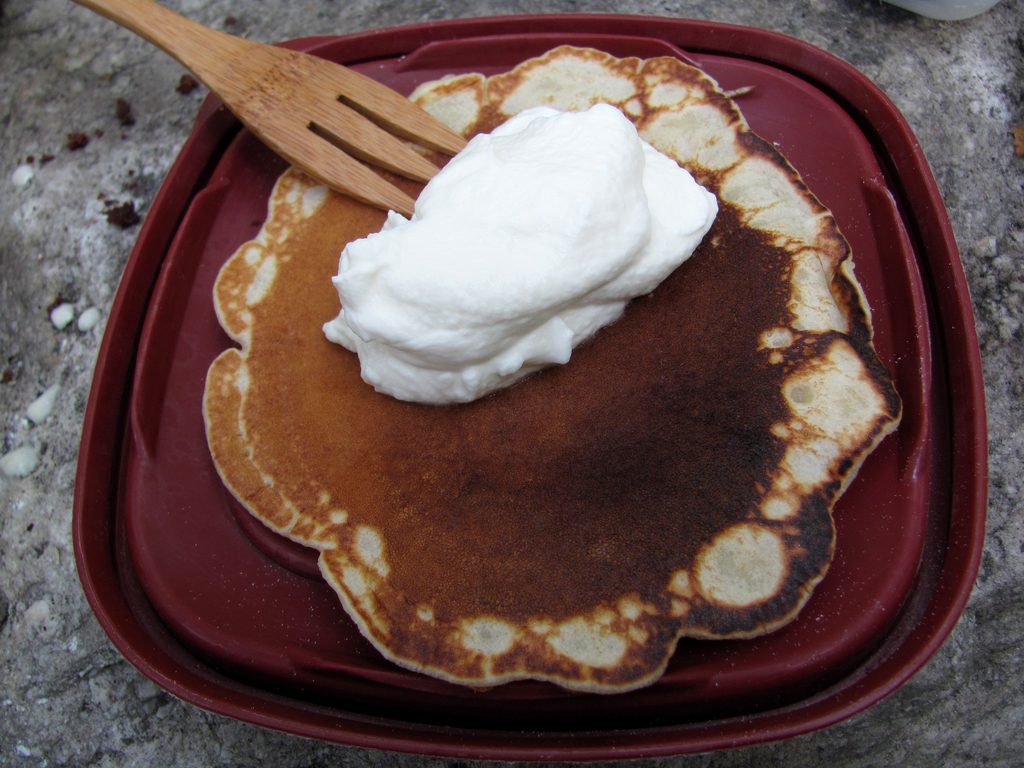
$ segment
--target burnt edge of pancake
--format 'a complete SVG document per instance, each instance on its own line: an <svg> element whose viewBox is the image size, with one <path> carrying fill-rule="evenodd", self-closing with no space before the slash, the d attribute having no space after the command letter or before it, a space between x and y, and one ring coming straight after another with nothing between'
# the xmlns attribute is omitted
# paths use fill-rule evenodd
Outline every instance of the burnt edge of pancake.
<svg viewBox="0 0 1024 768"><path fill-rule="evenodd" d="M661 675L680 638L745 638L764 634L792 621L826 573L835 546L831 509L868 454L899 423L900 401L871 344L870 311L853 271L850 249L832 217L775 148L751 132L738 108L705 73L671 58L621 60L596 50L560 47L499 76L459 75L419 87L412 98L466 136L489 130L526 107L547 104L562 109L583 109L598 101L614 104L636 123L642 137L675 159L718 196L724 212L707 238L722 243L736 236L722 227L742 227L789 260L787 316L761 330L757 350L767 368L780 371L777 409L786 414L769 427L782 448L756 489L757 504L722 528L703 531L691 562L663 573L660 594L639 594L626 583L616 599L578 605L571 615L511 617L483 607L473 615L448 615L444 606L411 603L388 582L394 554L380 531L355 519L324 489L315 515L290 499L254 449L257 424L247 423L245 402L250 380L246 361L255 335L251 310L262 301L284 264L275 257L281 246L323 203L325 190L291 170L275 186L266 223L257 239L242 246L224 267L214 295L219 321L241 348L226 350L211 366L203 405L211 454L225 484L246 508L275 531L320 551L320 569L365 637L386 657L405 667L457 683L484 687L523 678L546 680L574 690L616 693L649 684Z"/></svg>

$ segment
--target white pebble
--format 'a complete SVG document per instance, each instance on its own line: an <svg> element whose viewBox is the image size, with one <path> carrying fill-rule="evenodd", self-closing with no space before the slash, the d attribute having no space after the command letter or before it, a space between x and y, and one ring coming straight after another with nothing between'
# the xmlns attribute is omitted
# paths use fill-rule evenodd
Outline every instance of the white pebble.
<svg viewBox="0 0 1024 768"><path fill-rule="evenodd" d="M27 417L36 424L40 424L46 420L52 412L58 395L60 391L60 384L54 384L46 390L35 400L27 407Z"/></svg>
<svg viewBox="0 0 1024 768"><path fill-rule="evenodd" d="M78 319L77 324L78 329L83 332L87 332L96 326L100 318L100 311L95 307L91 307L82 312Z"/></svg>
<svg viewBox="0 0 1024 768"><path fill-rule="evenodd" d="M34 176L34 169L29 165L23 164L18 166L12 174L11 179L12 183L19 187L23 187L27 185Z"/></svg>
<svg viewBox="0 0 1024 768"><path fill-rule="evenodd" d="M74 318L74 306L68 303L62 303L53 309L50 313L50 319L53 325L59 330L63 330Z"/></svg>
<svg viewBox="0 0 1024 768"><path fill-rule="evenodd" d="M16 750L20 757L30 757L32 754L31 750L23 744L16 744Z"/></svg>
<svg viewBox="0 0 1024 768"><path fill-rule="evenodd" d="M26 610L23 617L24 624L27 630L45 637L52 636L55 629L56 624L52 619L51 607L49 601L45 599L41 599L36 601L30 606Z"/></svg>
<svg viewBox="0 0 1024 768"><path fill-rule="evenodd" d="M21 446L4 455L0 460L0 471L10 477L25 477L32 473L38 465L39 457L39 448L32 446Z"/></svg>

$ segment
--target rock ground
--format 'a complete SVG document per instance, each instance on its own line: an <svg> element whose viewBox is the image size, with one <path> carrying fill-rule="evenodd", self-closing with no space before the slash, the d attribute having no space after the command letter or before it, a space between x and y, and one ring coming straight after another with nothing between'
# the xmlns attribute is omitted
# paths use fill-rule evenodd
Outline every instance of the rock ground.
<svg viewBox="0 0 1024 768"><path fill-rule="evenodd" d="M76 576L70 529L76 455L93 364L118 279L139 228L131 213L144 215L188 130L205 91L177 92L183 68L107 22L62 0L0 0L0 370L0 613L0 766L174 766L441 765L444 761L327 745L247 726L178 701L144 678L114 650L88 609ZM858 67L890 95L914 128L945 198L973 295L988 397L991 479L987 542L976 587L961 622L935 658L902 689L864 713L826 730L777 744L653 763L704 766L930 766L1019 765L1024 743L1019 724L1024 721L1024 606L1019 597L1024 574L1022 379L1024 367L1024 158L1014 154L1012 129L1024 121L1024 2L1007 0L972 21L934 22L871 0L556 0L418 2L307 0L273 5L252 0L168 0L167 4L204 23L267 42L316 34L341 34L411 22L464 16L555 11L626 12L711 19L772 28L831 51ZM28 417L29 405L56 383L60 388L51 412L36 422ZM117 98L128 100L135 123L130 125L115 107Z"/></svg>

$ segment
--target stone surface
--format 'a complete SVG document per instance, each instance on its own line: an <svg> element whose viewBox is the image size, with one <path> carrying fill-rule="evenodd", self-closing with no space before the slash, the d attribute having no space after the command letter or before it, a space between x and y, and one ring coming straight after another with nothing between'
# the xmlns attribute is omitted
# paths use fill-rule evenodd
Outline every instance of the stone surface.
<svg viewBox="0 0 1024 768"><path fill-rule="evenodd" d="M25 477L0 475L0 766L73 766L356 765L441 765L435 760L332 746L251 727L180 702L143 677L115 651L91 614L77 580L70 531L76 456L92 368L116 285L139 228L131 213L144 217L205 92L179 93L182 67L108 22L62 0L0 0L0 404L0 455L22 448L38 452L38 465ZM1005 0L985 15L964 22L937 23L871 0L541 0L423 2L307 0L295 3L263 3L256 0L167 0L169 5L204 23L267 42L315 34L342 34L397 24L461 16L551 11L631 12L712 19L773 28L846 58L886 90L916 131L948 206L974 299L988 395L991 483L987 541L977 585L961 622L933 660L896 694L842 724L789 741L723 753L658 761L699 766L929 766L1020 765L1024 716L1024 605L1020 598L1024 569L1022 379L1024 367L1024 159L1014 155L1012 128L1024 123L1024 3ZM27 407L55 383L60 385L52 413L38 424L27 418ZM73 317L51 321L51 310L68 303Z"/></svg>

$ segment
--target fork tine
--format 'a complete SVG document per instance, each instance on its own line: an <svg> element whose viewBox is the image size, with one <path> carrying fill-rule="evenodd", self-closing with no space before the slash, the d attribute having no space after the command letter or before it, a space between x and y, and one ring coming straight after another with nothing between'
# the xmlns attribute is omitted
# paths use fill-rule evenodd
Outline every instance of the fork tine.
<svg viewBox="0 0 1024 768"><path fill-rule="evenodd" d="M390 88L354 70L331 63L324 73L324 87L332 87L341 101L355 110L372 118L375 122L394 134L413 141L429 148L451 155L458 153L466 145L466 139L449 128L424 110Z"/></svg>
<svg viewBox="0 0 1024 768"><path fill-rule="evenodd" d="M427 181L439 172L437 167L407 144L342 103L337 101L332 103L317 103L309 105L309 128L315 133L339 147L347 153L359 159L416 181Z"/></svg>
<svg viewBox="0 0 1024 768"><path fill-rule="evenodd" d="M324 139L297 141L295 131L255 131L258 137L290 163L296 166L321 183L371 205L388 210L394 210L408 217L412 215L415 203L413 198L362 163Z"/></svg>
<svg viewBox="0 0 1024 768"><path fill-rule="evenodd" d="M342 150L325 143L330 153L330 160L320 166L317 175L317 180L336 190L343 191L361 201L385 210L393 210L407 217L411 217L416 203L413 198L355 159L345 154Z"/></svg>

